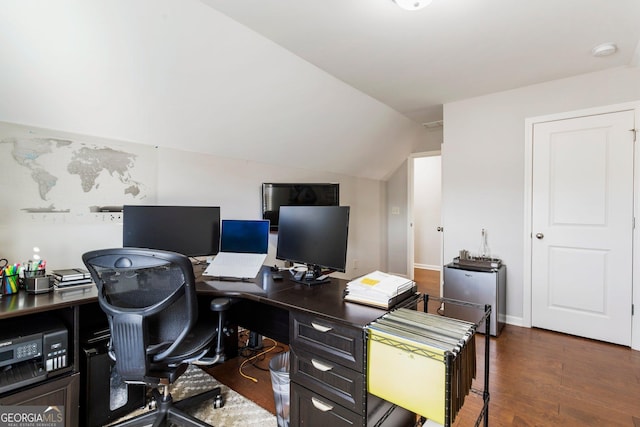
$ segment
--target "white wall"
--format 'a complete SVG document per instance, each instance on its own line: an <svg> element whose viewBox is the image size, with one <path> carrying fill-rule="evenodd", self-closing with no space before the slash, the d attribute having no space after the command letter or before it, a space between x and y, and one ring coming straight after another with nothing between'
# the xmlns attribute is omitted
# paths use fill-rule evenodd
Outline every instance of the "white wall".
<svg viewBox="0 0 640 427"><path fill-rule="evenodd" d="M408 166L406 160L386 182L386 208L388 245L386 249L387 253L387 262L386 271L395 274L411 276L407 269L408 203L408 189L407 182Z"/></svg>
<svg viewBox="0 0 640 427"><path fill-rule="evenodd" d="M0 8L0 55L4 60L0 72L0 121L83 135L156 146L163 150L184 150L185 163L166 159L159 165L158 202L198 202L211 199L223 205L223 215L249 216L258 214L258 184L263 181L316 180L341 182L341 200L353 206L350 234L349 273L356 274L386 268L387 240L396 241L386 235L385 188L378 180L385 180L412 151L425 151L430 135L422 126L197 0L77 1L4 0ZM34 224L24 234L8 222L0 223L0 255L28 260L33 242L43 243L60 266L77 263L78 254L97 245L119 245L120 230L112 224Z"/></svg>
<svg viewBox="0 0 640 427"><path fill-rule="evenodd" d="M210 205L221 206L221 218L250 219L261 218L261 183L266 182L336 182L340 184L340 205L351 206L347 268L346 274L334 273L336 277L351 278L373 270L384 268L386 241L386 225L383 213L385 184L381 181L325 172L312 171L295 167L285 167L252 161L237 160L211 155L159 147L147 151L157 172L151 185L155 188L153 200L128 200L127 203L140 204ZM90 220L88 205L83 212L78 205L76 212L67 213L32 215L20 211L18 204L12 211L5 204L0 211L0 257L7 258L12 264L32 259L34 245L40 247L42 256L48 261L47 270L82 266L81 255L90 249L122 246L122 221L108 219L111 215L105 215L105 222ZM37 193L36 184L29 178L12 182L12 177L0 174L0 188ZM277 236L272 232L267 263L274 264ZM78 193L79 187L77 182L70 183L59 181L59 186L69 185L68 191ZM119 141L119 145L126 150L126 143ZM106 204L117 204L110 200ZM94 214L100 219L104 215ZM65 188L58 188L61 194ZM133 147L141 144L129 144Z"/></svg>
<svg viewBox="0 0 640 427"><path fill-rule="evenodd" d="M343 274L336 273L334 276L350 278L381 268L383 264L382 251L384 244L386 227L381 214L384 200L384 183L381 181L290 167L286 168L259 162L229 159L209 155L186 152L172 149L159 149L158 204L187 204L220 205L222 218L249 219L261 218L261 183L266 182L336 182L340 184L340 205L350 206L349 242L347 258L347 272ZM272 232L267 264L275 263L276 234Z"/></svg>
<svg viewBox="0 0 640 427"><path fill-rule="evenodd" d="M386 271L413 277L412 272L408 271L409 219L410 211L409 190L408 161L414 161L409 157L386 179L386 204L384 213L387 217L387 247L385 247L387 261L386 266ZM426 138L414 149L413 153L433 152L440 150L443 134L442 127L427 131Z"/></svg>
<svg viewBox="0 0 640 427"><path fill-rule="evenodd" d="M377 100L359 91L198 0L55 0L3 0L0 5L0 95L0 121L211 154L220 156L330 172L383 180L424 140L427 132L422 126Z"/></svg>
<svg viewBox="0 0 640 427"><path fill-rule="evenodd" d="M417 267L437 270L441 268L441 233L436 230L441 222L441 156L427 156L413 158L414 166L413 170L414 184L413 188L414 248L414 263Z"/></svg>
<svg viewBox="0 0 640 427"><path fill-rule="evenodd" d="M640 99L640 69L623 67L603 71L450 103L444 105L444 142L442 148L442 204L444 235L444 260L452 259L462 247L473 250L479 245L481 228L487 228L492 255L503 259L507 267L507 322L521 325L523 318L524 237L525 227L524 200L525 118L638 100ZM637 307L640 301L635 301Z"/></svg>

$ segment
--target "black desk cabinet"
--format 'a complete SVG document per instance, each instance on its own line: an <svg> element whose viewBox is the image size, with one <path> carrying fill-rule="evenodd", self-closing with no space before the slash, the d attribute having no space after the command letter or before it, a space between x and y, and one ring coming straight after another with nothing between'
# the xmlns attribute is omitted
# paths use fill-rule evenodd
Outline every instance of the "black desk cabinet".
<svg viewBox="0 0 640 427"><path fill-rule="evenodd" d="M199 295L204 298L217 296L236 297L228 315L231 321L255 332L288 344L291 352L290 363L290 426L317 426L321 427L348 426L375 426L393 405L368 393L366 383L366 351L365 326L383 315L387 311L377 308L345 302L343 297L347 284L347 280L332 278L330 283L314 286L308 286L291 281L288 273L284 273L283 280L274 281L269 267L263 267L262 272L252 282L260 287L263 292L244 292L247 283L220 282L204 279L197 283ZM396 407L380 426L391 427L415 426L416 415L404 408Z"/></svg>
<svg viewBox="0 0 640 427"><path fill-rule="evenodd" d="M290 349L291 353L290 366L290 426L361 426L374 425L392 404L367 393L366 386L366 349L363 325L352 325L319 315L293 311L290 318ZM415 422L415 414L397 407L381 426L413 426Z"/></svg>
<svg viewBox="0 0 640 427"><path fill-rule="evenodd" d="M79 403L79 393L80 373L76 372L59 378L43 382L33 387L18 390L18 391L0 398L0 405L33 406L64 406L65 416L65 425L69 427L74 427L79 425L78 409Z"/></svg>
<svg viewBox="0 0 640 427"><path fill-rule="evenodd" d="M50 318L62 322L68 331L68 339L67 366L53 371L40 381L32 384L15 388L0 394L0 405L39 406L64 406L65 418L65 427L75 427L81 424L79 418L80 373L78 363L79 356L78 339L78 332L80 323L79 312L79 306L87 303L96 301L97 293L94 288L83 288L32 295L22 291L13 295L6 295L0 298L0 328L8 329L18 318L20 324L29 325L41 325L44 331L47 326L46 319ZM15 330L18 336L23 331Z"/></svg>

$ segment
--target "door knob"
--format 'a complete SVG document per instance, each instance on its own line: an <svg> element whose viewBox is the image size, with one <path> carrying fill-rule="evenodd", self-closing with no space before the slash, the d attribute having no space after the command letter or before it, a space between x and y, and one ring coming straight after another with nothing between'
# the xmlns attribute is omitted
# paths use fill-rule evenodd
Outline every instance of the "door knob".
<svg viewBox="0 0 640 427"><path fill-rule="evenodd" d="M542 239L544 238L544 234L542 233L538 233L535 235L537 239Z"/></svg>

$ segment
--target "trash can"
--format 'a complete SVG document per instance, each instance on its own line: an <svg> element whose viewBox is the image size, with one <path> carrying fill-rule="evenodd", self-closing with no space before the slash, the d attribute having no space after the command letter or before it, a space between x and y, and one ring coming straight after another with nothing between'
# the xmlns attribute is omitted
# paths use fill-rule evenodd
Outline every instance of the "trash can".
<svg viewBox="0 0 640 427"><path fill-rule="evenodd" d="M290 419L289 413L290 395L289 382L290 384L289 367L289 352L285 352L275 356L270 360L269 365L270 373L274 395L278 427L288 427Z"/></svg>

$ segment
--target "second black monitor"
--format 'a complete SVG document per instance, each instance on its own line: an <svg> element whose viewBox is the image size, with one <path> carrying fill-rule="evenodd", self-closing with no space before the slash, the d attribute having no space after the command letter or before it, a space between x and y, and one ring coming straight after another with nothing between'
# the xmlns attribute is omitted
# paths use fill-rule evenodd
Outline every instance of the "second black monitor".
<svg viewBox="0 0 640 427"><path fill-rule="evenodd" d="M321 271L325 269L335 271L346 272L347 246L350 208L346 206L281 206L280 211L276 259L306 264L316 277L322 275Z"/></svg>
<svg viewBox="0 0 640 427"><path fill-rule="evenodd" d="M123 209L123 247L138 247L165 250L180 253L192 257L199 256L214 255L218 253L220 237L220 207L204 206L171 206L149 205L125 205Z"/></svg>

